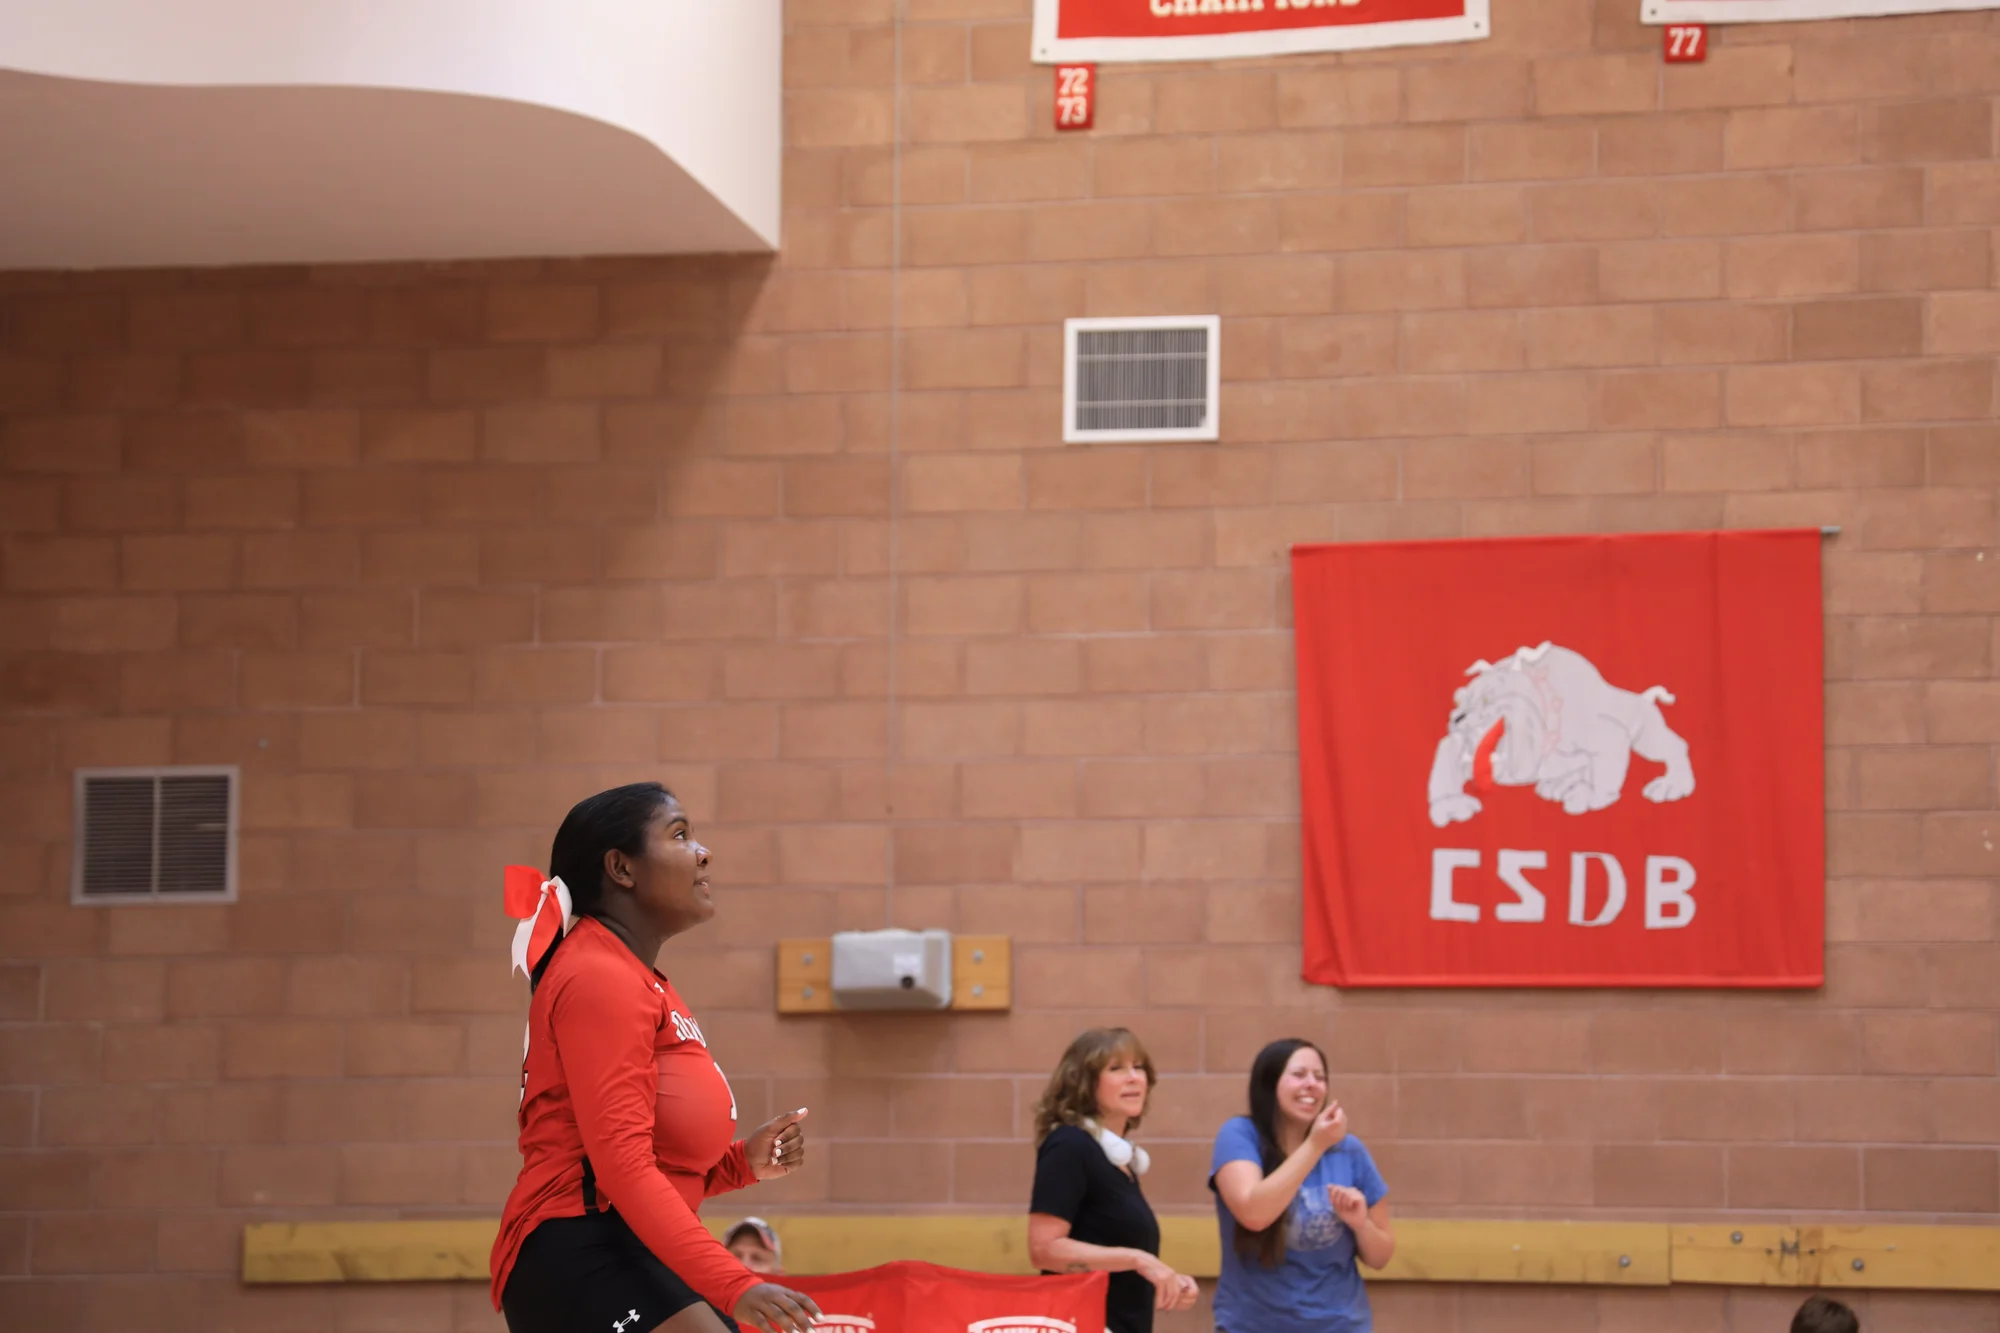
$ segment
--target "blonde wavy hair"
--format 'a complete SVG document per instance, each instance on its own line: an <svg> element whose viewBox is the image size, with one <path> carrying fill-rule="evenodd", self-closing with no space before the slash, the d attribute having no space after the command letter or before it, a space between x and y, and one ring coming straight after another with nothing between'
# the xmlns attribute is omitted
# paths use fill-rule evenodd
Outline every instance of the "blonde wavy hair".
<svg viewBox="0 0 2000 1333"><path fill-rule="evenodd" d="M1149 1094L1158 1081L1156 1070L1139 1038L1128 1029L1116 1027L1088 1029L1072 1041L1051 1077L1035 1110L1035 1140L1038 1145L1058 1124L1078 1126L1099 1114L1094 1091L1102 1072L1121 1054L1146 1073ZM1138 1126L1141 1117L1134 1116L1127 1125L1127 1133Z"/></svg>

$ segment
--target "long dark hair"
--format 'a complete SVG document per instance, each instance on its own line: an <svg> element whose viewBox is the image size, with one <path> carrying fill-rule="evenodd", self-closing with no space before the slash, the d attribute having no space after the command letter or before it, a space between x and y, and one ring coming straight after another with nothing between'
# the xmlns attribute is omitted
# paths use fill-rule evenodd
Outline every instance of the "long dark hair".
<svg viewBox="0 0 2000 1333"><path fill-rule="evenodd" d="M1251 1067L1248 1090L1249 1118L1255 1128L1263 1173L1267 1176L1283 1162L1286 1155L1279 1145L1277 1134L1279 1081L1293 1056L1299 1049L1312 1049L1326 1068L1326 1055L1313 1043L1300 1037L1273 1041L1260 1050ZM1288 1208L1263 1230L1251 1231L1237 1223L1234 1239L1235 1251L1245 1260L1255 1259L1263 1268L1280 1268L1285 1257Z"/></svg>
<svg viewBox="0 0 2000 1333"><path fill-rule="evenodd" d="M603 906L605 854L614 849L636 857L644 854L648 827L663 805L676 799L659 781L625 785L600 792L573 805L556 832L549 857L549 875L562 879L570 893L573 913L579 918L598 915ZM561 936L537 964L531 976L531 987L537 985L561 942Z"/></svg>

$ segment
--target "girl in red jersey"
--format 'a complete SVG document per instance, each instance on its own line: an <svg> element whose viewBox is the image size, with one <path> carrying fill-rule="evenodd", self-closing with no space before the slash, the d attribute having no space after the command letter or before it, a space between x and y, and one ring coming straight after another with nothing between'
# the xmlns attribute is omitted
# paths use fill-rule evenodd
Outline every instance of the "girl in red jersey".
<svg viewBox="0 0 2000 1333"><path fill-rule="evenodd" d="M513 950L532 987L519 1116L522 1171L505 1207L491 1262L493 1299L513 1333L718 1333L744 1326L780 1333L806 1333L819 1311L810 1298L750 1273L698 1220L695 1209L707 1197L788 1173L804 1162L803 1110L779 1116L736 1143L734 1096L690 1011L653 963L665 940L713 917L707 851L692 836L686 813L665 786L648 782L612 789L576 804L555 834L548 880L522 867L508 868L509 911L523 920Z"/></svg>

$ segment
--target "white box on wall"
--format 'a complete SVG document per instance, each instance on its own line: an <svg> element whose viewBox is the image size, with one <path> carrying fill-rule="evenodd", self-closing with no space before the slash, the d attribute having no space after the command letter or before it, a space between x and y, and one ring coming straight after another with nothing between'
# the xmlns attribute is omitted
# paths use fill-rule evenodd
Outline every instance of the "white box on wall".
<svg viewBox="0 0 2000 1333"><path fill-rule="evenodd" d="M951 935L945 930L917 931L890 929L865 932L840 932L832 937L831 986L835 1007L850 1010L885 1009L944 1009L951 1001Z"/></svg>

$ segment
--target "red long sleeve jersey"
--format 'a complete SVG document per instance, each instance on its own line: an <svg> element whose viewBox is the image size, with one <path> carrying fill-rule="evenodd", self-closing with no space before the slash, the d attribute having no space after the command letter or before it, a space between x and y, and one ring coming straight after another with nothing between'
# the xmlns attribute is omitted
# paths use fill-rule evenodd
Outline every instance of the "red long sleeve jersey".
<svg viewBox="0 0 2000 1333"><path fill-rule="evenodd" d="M705 1230L695 1213L703 1198L755 1183L742 1143L734 1140L736 1111L732 1093L687 1007L662 975L641 963L618 937L594 919L583 918L556 950L531 1001L519 1116L522 1171L506 1203L491 1260L493 1298L496 1309L523 1241L540 1221L585 1214L587 1186L594 1187L597 1206L615 1208L642 1242L700 1295L726 1313L759 1280Z"/></svg>

